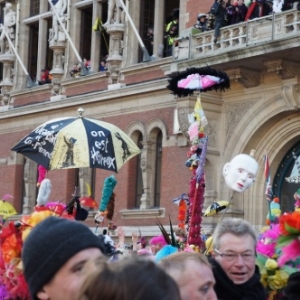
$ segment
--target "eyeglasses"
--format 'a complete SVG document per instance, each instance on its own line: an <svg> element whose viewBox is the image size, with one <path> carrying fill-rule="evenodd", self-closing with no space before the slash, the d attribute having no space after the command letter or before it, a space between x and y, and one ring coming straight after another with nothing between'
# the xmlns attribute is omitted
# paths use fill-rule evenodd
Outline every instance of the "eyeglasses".
<svg viewBox="0 0 300 300"><path fill-rule="evenodd" d="M231 262L235 261L240 255L242 259L244 260L242 261L250 261L254 260L254 259L256 255L252 253L223 253L216 249L214 249L215 252L225 260L229 262Z"/></svg>

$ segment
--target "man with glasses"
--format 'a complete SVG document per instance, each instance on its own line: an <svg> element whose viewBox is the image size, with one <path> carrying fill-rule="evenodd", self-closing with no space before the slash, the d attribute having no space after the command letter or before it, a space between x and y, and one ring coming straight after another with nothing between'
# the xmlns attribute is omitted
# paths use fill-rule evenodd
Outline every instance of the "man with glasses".
<svg viewBox="0 0 300 300"><path fill-rule="evenodd" d="M255 265L256 251L256 236L252 227L247 221L236 218L227 218L218 223L213 235L213 252L210 261L213 267L213 272L216 280L215 291L219 300L266 300L266 293L263 286L260 282L260 275L258 267Z"/></svg>

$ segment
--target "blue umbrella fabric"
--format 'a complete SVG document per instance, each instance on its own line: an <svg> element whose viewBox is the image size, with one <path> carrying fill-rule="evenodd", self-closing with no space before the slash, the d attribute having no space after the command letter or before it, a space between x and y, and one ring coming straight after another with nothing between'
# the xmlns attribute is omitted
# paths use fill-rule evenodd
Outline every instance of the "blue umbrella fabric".
<svg viewBox="0 0 300 300"><path fill-rule="evenodd" d="M43 124L38 127L18 142L11 150L18 152L31 159L49 170L88 167L109 170L117 173L124 164L130 159L141 152L140 150L130 137L115 125L95 119L89 118L85 118L81 117L74 117L54 119Z"/></svg>

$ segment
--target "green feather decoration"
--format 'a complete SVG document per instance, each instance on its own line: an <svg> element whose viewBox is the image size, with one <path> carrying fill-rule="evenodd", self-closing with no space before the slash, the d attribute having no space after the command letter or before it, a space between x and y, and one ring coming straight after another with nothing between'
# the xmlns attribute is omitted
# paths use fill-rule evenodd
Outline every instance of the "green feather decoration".
<svg viewBox="0 0 300 300"><path fill-rule="evenodd" d="M115 175L108 176L110 177L105 178L103 187L102 192L102 197L100 201L100 205L99 210L103 213L106 209L112 195L114 189L117 183L117 181L114 176Z"/></svg>

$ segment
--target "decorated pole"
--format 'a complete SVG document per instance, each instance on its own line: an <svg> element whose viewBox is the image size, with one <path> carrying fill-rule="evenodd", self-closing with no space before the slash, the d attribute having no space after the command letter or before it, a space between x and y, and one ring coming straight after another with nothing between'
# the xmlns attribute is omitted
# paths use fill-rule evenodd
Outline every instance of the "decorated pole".
<svg viewBox="0 0 300 300"><path fill-rule="evenodd" d="M264 168L264 172L266 187L265 192L266 198L268 202L268 211L269 215L270 225L271 226L273 219L271 208L271 204L273 196L273 193L271 183L271 178L270 171L269 160L267 155L264 155L264 162L265 160Z"/></svg>

